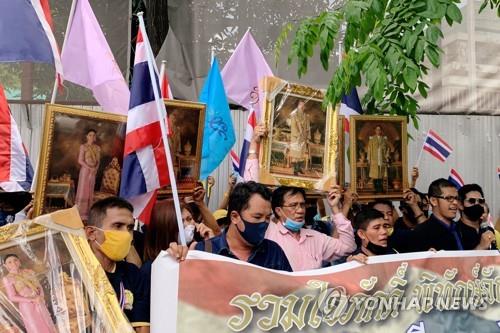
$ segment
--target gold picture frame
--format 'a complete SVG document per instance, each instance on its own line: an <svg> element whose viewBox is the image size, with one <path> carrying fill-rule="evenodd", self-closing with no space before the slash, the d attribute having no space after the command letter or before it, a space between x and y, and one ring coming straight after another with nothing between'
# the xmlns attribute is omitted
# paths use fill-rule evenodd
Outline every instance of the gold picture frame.
<svg viewBox="0 0 500 333"><path fill-rule="evenodd" d="M338 117L339 106L334 108L329 106L325 111L322 107L324 92L318 89L289 82L273 77L266 77L264 81L265 103L262 121L269 130L268 136L263 139L259 150L260 182L272 186L286 185L300 187L310 191L322 192L327 191L335 178L337 184L343 185L343 157L344 153L342 118Z"/></svg>
<svg viewBox="0 0 500 333"><path fill-rule="evenodd" d="M61 332L135 332L121 309L113 289L107 278L106 274L92 252L86 239L72 234L48 229L27 220L17 224L11 224L0 228L0 256L1 260L0 279L0 314L0 331L17 332L26 331L27 326L35 326L41 330L55 328ZM37 297L37 301L20 307L19 298L32 298ZM17 272L12 273L13 266L14 256L18 261ZM31 311L30 307L36 307L38 311Z"/></svg>
<svg viewBox="0 0 500 333"><path fill-rule="evenodd" d="M172 134L169 137L169 146L174 167L174 173L176 177L178 193L186 195L192 193L199 180L200 174L202 147L205 119L205 104L190 101L168 100L164 100ZM159 192L160 197L170 196L171 192L170 185L162 188Z"/></svg>
<svg viewBox="0 0 500 333"><path fill-rule="evenodd" d="M398 116L378 116L360 115L350 117L350 162L351 190L357 193L360 201L368 201L376 199L383 199L396 200L402 198L404 189L408 188L408 169L407 124L406 117Z"/></svg>
<svg viewBox="0 0 500 333"><path fill-rule="evenodd" d="M82 219L86 221L89 208L93 202L106 197L119 194L120 181L123 164L123 153L125 138L127 117L120 115L46 103L45 118L37 176L37 184L34 205L34 216L69 207L77 204ZM87 137L92 136L94 131L94 140Z"/></svg>

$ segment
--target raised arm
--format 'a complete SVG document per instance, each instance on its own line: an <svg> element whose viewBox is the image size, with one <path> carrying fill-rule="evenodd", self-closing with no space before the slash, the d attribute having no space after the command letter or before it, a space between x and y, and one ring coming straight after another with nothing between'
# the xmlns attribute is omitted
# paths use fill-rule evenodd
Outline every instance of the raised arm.
<svg viewBox="0 0 500 333"><path fill-rule="evenodd" d="M200 211L201 215L203 219L203 223L213 230L216 235L220 233L220 228L217 223L213 215L207 206L204 201L205 191L202 186L199 186L194 189L193 198L194 203L196 204Z"/></svg>

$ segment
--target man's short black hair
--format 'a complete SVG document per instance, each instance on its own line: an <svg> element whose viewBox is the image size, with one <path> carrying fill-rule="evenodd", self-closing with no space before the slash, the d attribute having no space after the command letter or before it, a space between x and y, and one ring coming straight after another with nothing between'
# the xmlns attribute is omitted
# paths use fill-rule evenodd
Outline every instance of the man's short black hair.
<svg viewBox="0 0 500 333"><path fill-rule="evenodd" d="M467 184L463 186L458 190L458 195L461 202L463 203L465 199L467 194L470 192L476 191L480 193L483 198L484 196L484 194L482 188L477 184Z"/></svg>
<svg viewBox="0 0 500 333"><path fill-rule="evenodd" d="M126 209L133 213L133 206L127 201L121 198L114 196L112 196L95 202L92 206L89 213L89 217L86 223L87 226L91 226L102 227L102 221L106 215L107 209L111 208L115 208Z"/></svg>
<svg viewBox="0 0 500 333"><path fill-rule="evenodd" d="M455 188L455 187L452 183L447 180L443 178L440 178L435 180L429 185L428 194L429 197L437 197L442 195L443 194L442 189L445 188Z"/></svg>
<svg viewBox="0 0 500 333"><path fill-rule="evenodd" d="M303 188L288 186L280 186L273 191L271 201L273 213L277 216L276 209L277 207L281 207L284 203L284 199L285 195L289 194L290 195L294 195L300 193L303 197L305 201L306 197L306 194L304 189Z"/></svg>
<svg viewBox="0 0 500 333"><path fill-rule="evenodd" d="M384 218L384 215L379 211L375 209L371 208L366 208L361 211L356 215L355 220L355 228L358 229L365 230L367 229L370 222L376 219Z"/></svg>
<svg viewBox="0 0 500 333"><path fill-rule="evenodd" d="M271 200L271 193L270 189L263 185L252 181L237 184L232 191L229 197L228 206L228 217L232 211L235 211L239 214L248 207L249 201L252 195L257 194L261 196L264 200L269 201Z"/></svg>
<svg viewBox="0 0 500 333"><path fill-rule="evenodd" d="M374 208L375 205L380 204L385 205L389 207L391 208L389 209L393 209L394 207L391 201L390 200L382 199L377 199L374 201L369 203L369 205L368 205L370 208Z"/></svg>

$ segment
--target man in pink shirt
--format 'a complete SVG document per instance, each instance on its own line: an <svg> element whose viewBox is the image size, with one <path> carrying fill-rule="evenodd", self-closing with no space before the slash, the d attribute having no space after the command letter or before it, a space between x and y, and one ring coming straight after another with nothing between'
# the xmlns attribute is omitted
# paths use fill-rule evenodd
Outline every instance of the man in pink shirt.
<svg viewBox="0 0 500 333"><path fill-rule="evenodd" d="M306 210L305 192L302 188L283 186L276 189L272 195L272 207L275 217L279 220L275 223L271 222L266 233L266 238L275 242L283 249L293 270L298 271L321 268L322 261L331 261L352 253L356 248L353 229L351 223L342 213L339 204L341 197L341 191L339 186L333 186L327 198L333 213L332 219L339 236L337 239L313 230L303 228Z"/></svg>

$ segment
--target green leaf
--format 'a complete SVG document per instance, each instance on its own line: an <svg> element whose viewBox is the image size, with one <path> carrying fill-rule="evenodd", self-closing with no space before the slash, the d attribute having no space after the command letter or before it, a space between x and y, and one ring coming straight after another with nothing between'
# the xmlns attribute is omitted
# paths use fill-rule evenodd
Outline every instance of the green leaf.
<svg viewBox="0 0 500 333"><path fill-rule="evenodd" d="M410 54L412 52L418 37L418 35L416 34L411 34L406 42L406 54Z"/></svg>
<svg viewBox="0 0 500 333"><path fill-rule="evenodd" d="M417 72L412 68L406 67L404 71L403 72L403 77L405 84L409 87L412 92L415 91L417 84Z"/></svg>
<svg viewBox="0 0 500 333"><path fill-rule="evenodd" d="M460 23L461 23L462 19L462 15L460 10L455 4L451 4L447 6L446 17L450 17L453 21Z"/></svg>
<svg viewBox="0 0 500 333"><path fill-rule="evenodd" d="M427 98L428 95L427 90L428 87L424 82L420 81L418 83L418 90L421 96L425 98Z"/></svg>
<svg viewBox="0 0 500 333"><path fill-rule="evenodd" d="M428 45L425 50L426 53L429 60L435 68L438 68L440 64L440 57L439 53L435 50L435 48L430 45Z"/></svg>
<svg viewBox="0 0 500 333"><path fill-rule="evenodd" d="M416 62L421 62L423 57L424 49L426 43L424 42L426 41L421 38L419 38L416 44L414 52L414 58Z"/></svg>
<svg viewBox="0 0 500 333"><path fill-rule="evenodd" d="M425 33L427 41L433 44L437 45L440 36L441 38L443 35L440 29L435 25L430 25L426 31L426 33Z"/></svg>

